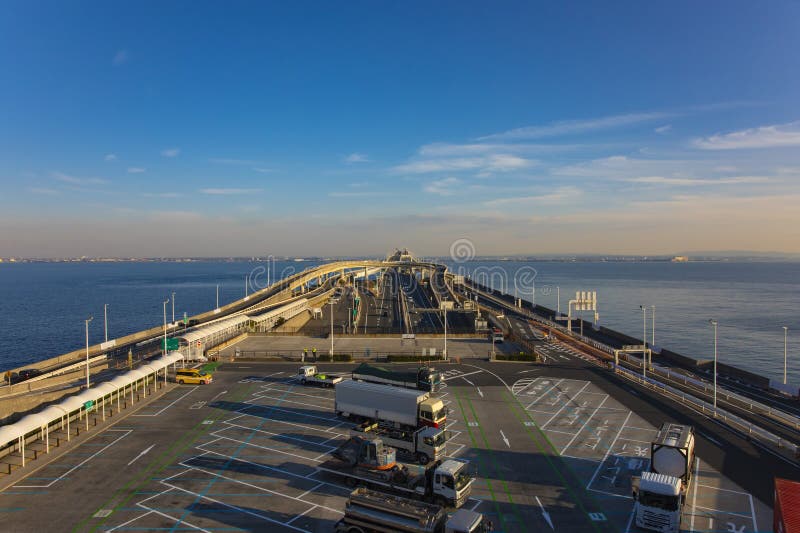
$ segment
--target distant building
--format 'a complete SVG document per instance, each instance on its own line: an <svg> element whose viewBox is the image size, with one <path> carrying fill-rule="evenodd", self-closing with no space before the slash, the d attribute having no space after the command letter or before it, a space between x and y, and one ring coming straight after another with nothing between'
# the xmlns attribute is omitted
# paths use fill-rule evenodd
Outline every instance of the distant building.
<svg viewBox="0 0 800 533"><path fill-rule="evenodd" d="M687 256L674 256L671 261L673 262L680 263L687 262L689 261L689 257Z"/></svg>

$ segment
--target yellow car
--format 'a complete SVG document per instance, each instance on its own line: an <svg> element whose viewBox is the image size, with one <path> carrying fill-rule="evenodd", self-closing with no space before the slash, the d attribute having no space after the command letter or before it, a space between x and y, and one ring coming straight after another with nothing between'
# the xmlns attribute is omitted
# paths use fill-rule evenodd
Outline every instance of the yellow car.
<svg viewBox="0 0 800 533"><path fill-rule="evenodd" d="M180 384L210 384L213 380L213 376L205 371L197 369L185 369L177 371L175 381Z"/></svg>

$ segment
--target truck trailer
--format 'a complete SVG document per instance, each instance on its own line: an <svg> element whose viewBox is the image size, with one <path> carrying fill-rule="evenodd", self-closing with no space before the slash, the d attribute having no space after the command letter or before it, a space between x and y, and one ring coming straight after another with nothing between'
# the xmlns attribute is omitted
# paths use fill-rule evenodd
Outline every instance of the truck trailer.
<svg viewBox="0 0 800 533"><path fill-rule="evenodd" d="M479 513L463 509L457 510L450 518L441 506L429 504L360 487L352 492L346 504L344 516L335 526L335 532L357 533L390 532L419 533L485 533L492 530L492 523Z"/></svg>
<svg viewBox="0 0 800 533"><path fill-rule="evenodd" d="M446 438L444 430L427 426L413 430L396 429L389 427L382 427L378 422L368 421L351 428L351 436L378 437L387 445L396 449L402 454L412 457L422 465L426 464L431 460L438 460L445 454Z"/></svg>
<svg viewBox="0 0 800 533"><path fill-rule="evenodd" d="M378 438L352 437L331 453L332 458L318 465L319 470L343 478L346 484L354 487L359 485L375 488L403 496L438 504L444 507L460 508L469 497L474 479L467 471L467 463L451 459L432 462L424 466L397 462L395 449L387 446Z"/></svg>
<svg viewBox="0 0 800 533"><path fill-rule="evenodd" d="M692 426L669 423L664 423L656 437L651 444L650 469L632 480L635 505L635 522L638 527L664 533L675 533L679 531L682 511L692 478L692 469L695 458L694 453L695 441L694 430Z"/></svg>
<svg viewBox="0 0 800 533"><path fill-rule="evenodd" d="M422 366L415 370L394 369L372 365L368 363L363 363L352 371L352 379L374 383L378 383L432 392L436 392L441 387L442 379L440 372L433 368L426 366Z"/></svg>
<svg viewBox="0 0 800 533"><path fill-rule="evenodd" d="M335 411L337 415L364 421L369 420L400 429L413 429L424 426L444 428L446 421L446 409L441 399L435 398L428 392L353 380L347 380L337 384L335 391Z"/></svg>

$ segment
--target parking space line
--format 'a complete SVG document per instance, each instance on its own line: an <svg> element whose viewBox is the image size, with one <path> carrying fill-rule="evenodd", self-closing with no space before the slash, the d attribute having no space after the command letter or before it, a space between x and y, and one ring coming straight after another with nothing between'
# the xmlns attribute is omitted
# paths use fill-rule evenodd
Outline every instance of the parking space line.
<svg viewBox="0 0 800 533"><path fill-rule="evenodd" d="M178 490L191 494L197 498L204 499L249 515L259 518L268 522L284 526L300 532L306 533L306 530L302 529L296 527L249 510L217 500L206 495L199 494L188 490L177 487L172 487ZM186 523L182 518L179 523Z"/></svg>
<svg viewBox="0 0 800 533"><path fill-rule="evenodd" d="M223 436L221 437L225 439L241 444L275 452L309 461L321 462L321 461L289 452L277 449L272 448L265 446L243 441L229 437Z"/></svg>
<svg viewBox="0 0 800 533"><path fill-rule="evenodd" d="M248 413L239 416L222 422L226 424L235 425L230 422L243 416L249 416L288 425L296 426L301 428L315 431L319 431L321 429L315 427L302 424L294 422L285 421L269 417L261 417L257 415L252 415ZM334 428L342 424L341 423L328 428L321 431L330 433L334 433L338 436L344 436L344 434L336 432L330 431ZM303 416L309 416L308 414Z"/></svg>
<svg viewBox="0 0 800 533"><path fill-rule="evenodd" d="M148 511L123 523L116 526L108 530L109 532L112 531L116 530L125 526L150 514L155 512L152 509L146 508Z"/></svg>
<svg viewBox="0 0 800 533"><path fill-rule="evenodd" d="M606 491L608 490L603 490L591 488L587 486L586 490L602 494L606 496L614 497L624 499L632 499L632 496L622 494L618 494L611 492ZM566 457L571 457L570 455Z"/></svg>
<svg viewBox="0 0 800 533"><path fill-rule="evenodd" d="M564 379L561 379L551 386L548 390L543 393L537 398L534 401L530 403L526 409L529 408L537 403L544 397L547 395L564 381Z"/></svg>
<svg viewBox="0 0 800 533"><path fill-rule="evenodd" d="M268 399L273 400L277 402L284 403L288 403L306 406L307 407L312 407L316 409L326 409L326 407L314 404L303 402L295 401L284 398L276 398L269 396L261 395L256 396L260 399ZM266 407L273 408L273 405L263 405Z"/></svg>
<svg viewBox="0 0 800 533"><path fill-rule="evenodd" d="M343 422L336 418L323 417L315 415L305 414L301 414L274 406L256 405L250 405L245 409L249 409L254 407L276 411L284 412L306 418L311 418L328 421L329 422L337 422L337 424L330 427L335 427L345 422ZM272 418L266 418L248 413L244 413L245 415L268 420L280 421Z"/></svg>
<svg viewBox="0 0 800 533"><path fill-rule="evenodd" d="M311 489L308 490L297 497L299 499L301 499L309 493L315 491L325 485L325 483L324 482L320 482L320 483Z"/></svg>
<svg viewBox="0 0 800 533"><path fill-rule="evenodd" d="M109 432L124 432L124 434L106 445L93 454L88 457L59 476L53 479L47 485L14 485L13 488L46 488L50 487L57 482L63 479L71 473L91 460L113 445L129 435L134 430L126 430L108 429Z"/></svg>
<svg viewBox="0 0 800 533"><path fill-rule="evenodd" d="M168 519L173 520L176 524L180 523L181 524L185 524L193 528L207 533L211 533L210 531L190 523L185 521L186 520L179 519L160 511L155 509L147 508L152 512Z"/></svg>
<svg viewBox="0 0 800 533"><path fill-rule="evenodd" d="M187 392L163 408L155 413L151 414L136 414L130 415L133 417L154 417L159 415L165 411L170 407L199 388L197 385Z"/></svg>
<svg viewBox="0 0 800 533"><path fill-rule="evenodd" d="M296 519L300 518L309 512L317 508L318 507L317 505L313 505L313 506L309 508L301 513L297 515L287 522L286 521L286 525L288 525L295 521Z"/></svg>
<svg viewBox="0 0 800 533"><path fill-rule="evenodd" d="M628 415L608 448L587 485L587 489L589 489L596 477L615 445L620 435L624 429L632 414L632 411L629 411Z"/></svg>
<svg viewBox="0 0 800 533"><path fill-rule="evenodd" d="M586 382L586 384L582 387L578 393L573 396L565 401L563 406L559 410L554 413L550 419L539 427L543 429L554 419L568 406L570 402L575 401L580 394L589 386L590 382ZM583 406L574 406L579 409Z"/></svg>
<svg viewBox="0 0 800 533"><path fill-rule="evenodd" d="M303 393L292 391L290 395L297 396L305 396L309 397L323 400L327 400L333 402L335 398L324 395L315 395ZM284 391L277 389L268 388L264 388L263 391L266 392L275 392L284 393L289 391ZM253 395L259 397L266 396L259 394L258 392Z"/></svg>
<svg viewBox="0 0 800 533"><path fill-rule="evenodd" d="M751 494L750 493L742 491L740 491L707 485L697 484L695 481L695 484L701 487L710 489L715 490L729 492L748 496Z"/></svg>
<svg viewBox="0 0 800 533"><path fill-rule="evenodd" d="M753 517L748 514L745 514L731 511L711 508L706 507L697 505L695 508L711 512L724 514L743 518L747 518L751 519Z"/></svg>
<svg viewBox="0 0 800 533"><path fill-rule="evenodd" d="M276 436L291 440L295 440L306 444L315 445L319 446L323 448L335 449L335 447L322 444L297 437L287 436L281 433L277 433L263 429L255 428L250 428L246 426L242 426L237 424L228 424L233 427L237 427L242 429L252 431L258 433L262 433Z"/></svg>
<svg viewBox="0 0 800 533"><path fill-rule="evenodd" d="M749 502L750 500L751 515L753 523L753 527L754 531L758 531L758 529L755 510L754 511L754 506L753 499L751 494L748 494Z"/></svg>
<svg viewBox="0 0 800 533"><path fill-rule="evenodd" d="M562 450L561 453L562 455L566 450L574 441L592 419L608 398L609 396L605 394L605 397L598 407L596 408L573 437Z"/></svg>

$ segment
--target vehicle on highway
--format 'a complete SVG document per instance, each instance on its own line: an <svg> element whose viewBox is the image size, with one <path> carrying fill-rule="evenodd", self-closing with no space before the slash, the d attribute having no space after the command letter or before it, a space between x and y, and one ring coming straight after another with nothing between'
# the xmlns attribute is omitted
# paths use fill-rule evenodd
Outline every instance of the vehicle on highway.
<svg viewBox="0 0 800 533"><path fill-rule="evenodd" d="M203 370L197 369L184 369L176 371L175 381L180 384L210 384L213 380L213 375Z"/></svg>
<svg viewBox="0 0 800 533"><path fill-rule="evenodd" d="M362 421L370 420L384 426L413 430L419 427L427 426L444 429L446 422L446 409L442 400L431 396L430 392L346 379L335 387L335 411L338 416L350 417Z"/></svg>
<svg viewBox="0 0 800 533"><path fill-rule="evenodd" d="M397 531L412 533L485 533L491 531L493 527L492 523L479 513L465 509L459 509L450 518L441 506L421 502L365 488L359 487L352 492L346 504L344 516L335 526L335 532L362 533Z"/></svg>
<svg viewBox="0 0 800 533"><path fill-rule="evenodd" d="M692 477L692 468L694 461L695 440L693 427L665 422L651 444L650 469L642 473L640 477L634 477L632 482L635 505L635 522L638 527L664 533L677 533L680 529L680 521L683 507Z"/></svg>
<svg viewBox="0 0 800 533"><path fill-rule="evenodd" d="M17 376L17 381L24 381L36 377L40 376L45 373L38 369L24 369L20 370Z"/></svg>
<svg viewBox="0 0 800 533"><path fill-rule="evenodd" d="M489 335L489 340L495 343L500 343L504 342L504 336L502 331L498 328L492 328L492 329Z"/></svg>
<svg viewBox="0 0 800 533"><path fill-rule="evenodd" d="M298 372L301 384L306 385L315 385L325 387L332 387L344 380L341 376L330 374L318 373L317 367L314 365L307 365L301 367Z"/></svg>

